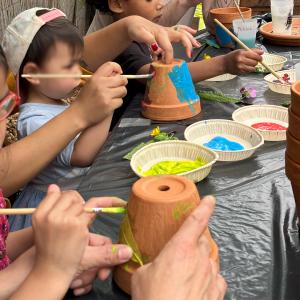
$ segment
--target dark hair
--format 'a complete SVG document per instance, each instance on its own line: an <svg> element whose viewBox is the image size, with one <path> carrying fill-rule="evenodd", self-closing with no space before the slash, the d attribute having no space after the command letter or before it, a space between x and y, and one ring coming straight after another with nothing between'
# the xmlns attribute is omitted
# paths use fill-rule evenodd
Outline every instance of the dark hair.
<svg viewBox="0 0 300 300"><path fill-rule="evenodd" d="M47 57L57 42L63 42L69 46L74 55L83 51L84 44L83 39L79 31L66 17L60 17L49 22L42 26L35 36L31 44L21 65L20 70L21 75L24 67L26 63L31 62L35 63L39 66L43 64L47 58ZM22 91L21 96L25 101L28 96L29 83L26 79L20 78L20 90ZM40 16L48 12L48 10L37 10L37 16Z"/></svg>
<svg viewBox="0 0 300 300"><path fill-rule="evenodd" d="M103 13L105 13L110 14L111 12L110 8L109 7L108 0L87 0L87 3L93 5L95 8Z"/></svg>
<svg viewBox="0 0 300 300"><path fill-rule="evenodd" d="M0 67L4 68L4 69L7 74L8 70L8 64L3 50L0 44Z"/></svg>

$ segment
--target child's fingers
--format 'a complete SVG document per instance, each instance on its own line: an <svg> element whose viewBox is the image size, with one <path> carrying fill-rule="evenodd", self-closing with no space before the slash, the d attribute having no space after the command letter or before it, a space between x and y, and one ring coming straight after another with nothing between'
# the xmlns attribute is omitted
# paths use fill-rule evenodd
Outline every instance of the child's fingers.
<svg viewBox="0 0 300 300"><path fill-rule="evenodd" d="M101 268L98 273L98 278L103 281L105 281L109 276L112 271L112 268Z"/></svg>
<svg viewBox="0 0 300 300"><path fill-rule="evenodd" d="M112 245L112 243L111 239L105 236L104 236L97 234L89 233L89 246L99 246L108 245Z"/></svg>
<svg viewBox="0 0 300 300"><path fill-rule="evenodd" d="M115 76L107 78L105 78L106 82L106 87L110 88L114 88L122 86L126 86L128 83L128 81L126 77L119 75L115 75Z"/></svg>
<svg viewBox="0 0 300 300"><path fill-rule="evenodd" d="M107 62L97 69L97 70L94 74L94 76L98 76L107 77L113 76L115 74L122 74L123 72L121 67L119 64L112 62Z"/></svg>
<svg viewBox="0 0 300 300"><path fill-rule="evenodd" d="M157 42L162 50L164 51L164 56L163 54L164 59L164 63L168 64L172 63L174 55L173 48L168 35L166 31L164 30L159 30L159 34L156 35ZM180 34L174 31L174 34Z"/></svg>
<svg viewBox="0 0 300 300"><path fill-rule="evenodd" d="M122 86L120 87L118 87L111 89L110 94L111 98L124 98L126 96L127 92L127 91L126 87Z"/></svg>
<svg viewBox="0 0 300 300"><path fill-rule="evenodd" d="M78 192L74 191L66 191L64 192L63 192L60 200L55 204L54 209L57 212L64 212L70 210L71 207L75 205L79 205L82 209L83 212L84 202L84 200L83 199Z"/></svg>
<svg viewBox="0 0 300 300"><path fill-rule="evenodd" d="M86 203L85 206L86 207L92 207L90 208L97 207L108 207L117 206L121 206L123 207L127 205L127 202L119 198L115 197L97 197L89 199Z"/></svg>
<svg viewBox="0 0 300 300"><path fill-rule="evenodd" d="M250 66L250 67L254 67L258 64L257 60L252 59L248 58L245 57L243 60L243 65Z"/></svg>
<svg viewBox="0 0 300 300"><path fill-rule="evenodd" d="M49 186L48 189L47 193L45 197L41 202L37 208L37 212L36 210L35 214L46 214L50 211L51 211L56 202L58 201L61 196L61 192L59 187L56 185L53 184Z"/></svg>
<svg viewBox="0 0 300 300"><path fill-rule="evenodd" d="M195 35L197 31L197 30L194 29L188 26L184 25L177 25L173 27L174 29L180 31L178 30L182 30L180 29L184 30L192 35Z"/></svg>

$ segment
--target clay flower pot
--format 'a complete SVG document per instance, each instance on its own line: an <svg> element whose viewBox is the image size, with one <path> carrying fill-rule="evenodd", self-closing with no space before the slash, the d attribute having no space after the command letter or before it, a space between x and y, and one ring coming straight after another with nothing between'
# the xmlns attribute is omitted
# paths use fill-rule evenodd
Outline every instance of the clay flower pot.
<svg viewBox="0 0 300 300"><path fill-rule="evenodd" d="M211 9L210 12L210 16L212 20L216 19L218 20L229 29L232 29L232 21L236 19L240 19L241 17L236 7L226 7L224 8L219 8ZM231 48L235 48L235 44L231 38L221 27L216 24L213 32L211 33L215 34L218 42L221 46ZM252 9L250 8L244 7L240 7L244 19L250 19L252 15Z"/></svg>
<svg viewBox="0 0 300 300"><path fill-rule="evenodd" d="M288 153L287 152L285 156L286 168L286 176L293 182L297 185L300 186L300 164L298 164L290 157Z"/></svg>
<svg viewBox="0 0 300 300"><path fill-rule="evenodd" d="M152 65L151 72L155 72L154 77L150 80L148 82L144 98L142 102L142 114L147 118L154 120L164 121L181 120L193 117L201 111L200 99L195 90L187 64L181 60L174 60L173 64L164 64L160 62L153 62Z"/></svg>
<svg viewBox="0 0 300 300"><path fill-rule="evenodd" d="M200 203L200 198L195 184L191 181L183 177L175 176L169 176L159 176L142 178L135 183L132 188L132 192L128 204L128 215L125 217L121 227L120 236L120 242L129 244L132 248L134 252L138 254L139 260L134 255L132 260L124 265L117 267L114 273L114 278L119 287L130 295L131 277L135 270L141 266L140 259L145 264L154 260L166 244L178 230L187 217ZM207 229L205 233L211 244L211 258L218 262L218 248ZM131 231L128 230L128 220L130 224Z"/></svg>
<svg viewBox="0 0 300 300"><path fill-rule="evenodd" d="M300 116L297 115L296 116L290 106L289 111L289 124L288 131L298 140L300 140Z"/></svg>
<svg viewBox="0 0 300 300"><path fill-rule="evenodd" d="M300 164L300 140L297 140L288 130L287 132L287 144L286 151L289 157L290 157L298 164Z"/></svg>
<svg viewBox="0 0 300 300"><path fill-rule="evenodd" d="M286 158L285 156L286 162L286 176L290 179L292 186L294 194L296 205L298 217L300 217L300 164L297 164L286 152Z"/></svg>
<svg viewBox="0 0 300 300"><path fill-rule="evenodd" d="M300 81L296 81L292 86L291 91L291 109L293 113L300 117Z"/></svg>

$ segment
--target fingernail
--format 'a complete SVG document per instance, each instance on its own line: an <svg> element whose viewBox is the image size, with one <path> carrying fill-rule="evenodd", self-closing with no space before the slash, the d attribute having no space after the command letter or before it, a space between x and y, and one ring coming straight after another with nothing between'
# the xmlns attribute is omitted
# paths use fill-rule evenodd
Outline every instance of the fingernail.
<svg viewBox="0 0 300 300"><path fill-rule="evenodd" d="M158 49L159 48L157 43L153 43L151 46L152 51L156 52Z"/></svg>
<svg viewBox="0 0 300 300"><path fill-rule="evenodd" d="M83 281L81 279L77 279L73 281L71 285L72 288L77 288L75 287L82 286L83 285Z"/></svg>
<svg viewBox="0 0 300 300"><path fill-rule="evenodd" d="M119 249L118 253L118 257L120 261L121 262L125 262L129 260L132 256L132 249L130 247L124 246L120 246Z"/></svg>
<svg viewBox="0 0 300 300"><path fill-rule="evenodd" d="M74 294L75 296L79 296L85 293L85 289L83 288L75 290L74 289Z"/></svg>
<svg viewBox="0 0 300 300"><path fill-rule="evenodd" d="M201 45L198 41L196 42L198 47L202 46Z"/></svg>

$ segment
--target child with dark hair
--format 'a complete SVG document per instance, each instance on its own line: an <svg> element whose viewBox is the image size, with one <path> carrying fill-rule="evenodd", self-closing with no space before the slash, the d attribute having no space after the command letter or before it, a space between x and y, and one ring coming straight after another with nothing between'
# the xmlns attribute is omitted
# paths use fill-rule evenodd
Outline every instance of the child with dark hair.
<svg viewBox="0 0 300 300"><path fill-rule="evenodd" d="M20 74L54 73L59 74L81 74L80 63L83 51L83 40L75 26L68 20L62 12L56 9L47 9L33 8L19 14L8 27L4 33L3 46L11 70L19 79L19 89L23 104L20 107L20 113L17 126L19 137L23 138L29 135L70 106L60 100L66 97L80 82L79 78L56 79L22 78ZM70 142L64 150L35 178L24 188L14 205L16 207L36 207L45 195L48 185L55 182L64 190L77 188L80 176L85 174L107 137L112 117L112 112L102 122L86 129ZM102 90L108 101L114 98L122 98L126 93L127 80L121 76L121 68L113 63L107 63L101 67L111 82L112 89ZM12 231L31 226L31 216L15 216L10 219Z"/></svg>
<svg viewBox="0 0 300 300"><path fill-rule="evenodd" d="M237 74L241 74L255 71L255 67L262 58L263 51L259 49L253 49L253 51L236 50L224 55L217 56L209 60L205 60L189 63L188 65L194 82L198 82L212 77L226 73ZM112 15L114 21L133 15L141 16L155 23L159 22L162 16L163 10L166 4L164 0L154 0L150 1L146 0L94 0L96 7L106 13ZM115 61L120 64L124 72L127 72L131 74L145 74L149 72L150 66L152 59L149 49L145 44L133 42L130 47L121 54ZM174 27L174 30L185 32L187 30L186 26L181 26L179 25ZM127 92L131 92L129 88Z"/></svg>

